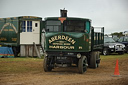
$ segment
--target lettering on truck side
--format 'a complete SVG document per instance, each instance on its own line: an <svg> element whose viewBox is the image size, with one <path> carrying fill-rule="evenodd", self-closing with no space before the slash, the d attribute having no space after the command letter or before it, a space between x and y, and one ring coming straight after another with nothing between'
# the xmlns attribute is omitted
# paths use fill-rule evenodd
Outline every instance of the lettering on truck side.
<svg viewBox="0 0 128 85"><path fill-rule="evenodd" d="M49 39L49 43L50 45L49 45L49 48L51 48L51 49L74 49L75 47L70 45L74 45L76 41L72 38L68 36L65 36L65 35L57 35L57 36L54 36ZM56 40L57 40L57 41ZM55 42L56 41L56 42Z"/></svg>
<svg viewBox="0 0 128 85"><path fill-rule="evenodd" d="M74 49L74 46L49 46L49 48L56 49Z"/></svg>
<svg viewBox="0 0 128 85"><path fill-rule="evenodd" d="M49 39L49 43L51 43L57 40L65 40L71 43L71 44L75 44L76 41L70 37L69 36L61 35L57 35L59 36L54 36L50 38L52 39Z"/></svg>

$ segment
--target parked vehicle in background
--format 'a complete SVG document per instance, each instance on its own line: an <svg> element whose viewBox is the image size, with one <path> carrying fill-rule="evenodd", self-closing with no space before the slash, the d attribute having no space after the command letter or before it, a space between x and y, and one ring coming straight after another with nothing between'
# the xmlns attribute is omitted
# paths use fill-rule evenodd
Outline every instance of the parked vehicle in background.
<svg viewBox="0 0 128 85"><path fill-rule="evenodd" d="M118 43L114 41L112 37L106 37L105 35L104 40L104 45L102 53L103 51L103 55L110 55L108 54L113 53L124 54L125 46L124 44Z"/></svg>
<svg viewBox="0 0 128 85"><path fill-rule="evenodd" d="M125 46L125 52L128 53L128 36L124 36L120 37L121 38L117 41L120 43L124 44Z"/></svg>
<svg viewBox="0 0 128 85"><path fill-rule="evenodd" d="M119 39L119 37L115 36L112 37L115 42L117 42Z"/></svg>

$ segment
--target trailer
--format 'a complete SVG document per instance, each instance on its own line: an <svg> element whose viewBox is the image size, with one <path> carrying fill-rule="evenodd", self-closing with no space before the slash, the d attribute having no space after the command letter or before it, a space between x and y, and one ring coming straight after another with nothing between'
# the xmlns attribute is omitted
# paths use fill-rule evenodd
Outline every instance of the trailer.
<svg viewBox="0 0 128 85"><path fill-rule="evenodd" d="M67 10L61 10L61 17L49 17L45 18L45 23L44 27L45 31L43 31L43 35L44 37L43 39L44 43L43 48L44 46L44 62L43 67L45 72L51 71L56 67L78 67L79 73L83 74L87 69L87 67L94 68L95 68L99 67L100 61L100 54L99 52L103 49L104 39L104 27L101 28L101 32L94 32L94 27L92 27L91 22L91 20L86 18L67 17Z"/></svg>
<svg viewBox="0 0 128 85"><path fill-rule="evenodd" d="M0 45L2 45L4 47L11 47L13 50L15 56L37 56L37 52L35 52L40 50L41 42L41 37L42 19L41 17L27 16L22 16L20 17L16 17L4 18L0 18Z"/></svg>

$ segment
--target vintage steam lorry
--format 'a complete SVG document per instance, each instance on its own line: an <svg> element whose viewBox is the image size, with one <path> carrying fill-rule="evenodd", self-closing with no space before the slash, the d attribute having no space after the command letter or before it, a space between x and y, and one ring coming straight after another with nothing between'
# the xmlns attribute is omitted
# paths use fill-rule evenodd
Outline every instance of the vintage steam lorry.
<svg viewBox="0 0 128 85"><path fill-rule="evenodd" d="M87 69L87 67L93 68L97 68L99 66L100 62L100 56L99 51L101 51L103 46L104 40L104 28L105 27L101 28L101 32L94 32L94 28L91 25L91 21L90 19L80 18L67 17L67 10L61 10L61 17L51 17L45 18L45 22L44 20L45 26L44 25L45 31L43 31L43 35L44 37L43 39L44 43L43 48L44 46L45 55L43 67L45 72L51 71L56 67L66 67L70 66L70 67L74 66L78 67L78 69L79 73L83 74Z"/></svg>

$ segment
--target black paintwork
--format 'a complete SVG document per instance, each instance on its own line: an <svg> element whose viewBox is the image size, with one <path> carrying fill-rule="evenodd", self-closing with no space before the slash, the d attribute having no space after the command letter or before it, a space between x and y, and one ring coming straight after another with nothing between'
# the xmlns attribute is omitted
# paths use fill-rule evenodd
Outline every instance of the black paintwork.
<svg viewBox="0 0 128 85"><path fill-rule="evenodd" d="M120 37L120 38L117 42L121 43L125 45L125 50L128 54L128 36L124 36Z"/></svg>

